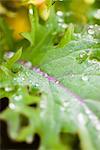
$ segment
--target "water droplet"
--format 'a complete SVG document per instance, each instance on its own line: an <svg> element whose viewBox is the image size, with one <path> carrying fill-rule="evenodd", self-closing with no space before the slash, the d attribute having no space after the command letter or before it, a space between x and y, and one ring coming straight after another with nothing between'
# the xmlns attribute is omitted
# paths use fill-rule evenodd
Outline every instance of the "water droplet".
<svg viewBox="0 0 100 150"><path fill-rule="evenodd" d="M15 96L14 99L14 100L18 101L22 99L22 95L17 95L19 96Z"/></svg>
<svg viewBox="0 0 100 150"><path fill-rule="evenodd" d="M56 15L57 13L57 16L62 17L63 16L63 12L61 11L57 11Z"/></svg>
<svg viewBox="0 0 100 150"><path fill-rule="evenodd" d="M30 7L29 12L32 16L33 14L33 9L31 8Z"/></svg>
<svg viewBox="0 0 100 150"><path fill-rule="evenodd" d="M47 101L45 100L44 100L40 102L40 107L41 109L45 109L47 105Z"/></svg>
<svg viewBox="0 0 100 150"><path fill-rule="evenodd" d="M37 83L36 82L35 87L39 87L39 84Z"/></svg>
<svg viewBox="0 0 100 150"><path fill-rule="evenodd" d="M12 103L10 103L9 105L9 109L10 108L14 110L16 109L16 106Z"/></svg>
<svg viewBox="0 0 100 150"><path fill-rule="evenodd" d="M20 79L23 81L26 79L23 77Z"/></svg>
<svg viewBox="0 0 100 150"><path fill-rule="evenodd" d="M88 115L89 118L92 122L96 128L96 130L100 130L100 122L97 117L92 113L94 112L92 112L85 106L84 105L85 111Z"/></svg>
<svg viewBox="0 0 100 150"><path fill-rule="evenodd" d="M64 101L63 104L64 107L68 107L69 105L70 104L66 101Z"/></svg>
<svg viewBox="0 0 100 150"><path fill-rule="evenodd" d="M84 115L81 113L78 115L78 120L79 122L82 126L86 124L86 120Z"/></svg>
<svg viewBox="0 0 100 150"><path fill-rule="evenodd" d="M66 29L68 26L66 23L63 23L62 26L62 28Z"/></svg>
<svg viewBox="0 0 100 150"><path fill-rule="evenodd" d="M92 4L96 1L94 0L84 0L84 2L91 5Z"/></svg>
<svg viewBox="0 0 100 150"><path fill-rule="evenodd" d="M83 58L84 56L84 54L82 53L80 53L80 58Z"/></svg>
<svg viewBox="0 0 100 150"><path fill-rule="evenodd" d="M84 81L88 81L88 77L84 75L83 77L82 75L82 80Z"/></svg>
<svg viewBox="0 0 100 150"><path fill-rule="evenodd" d="M93 35L95 33L93 29L89 28L91 29L88 29L88 33L91 35Z"/></svg>
<svg viewBox="0 0 100 150"><path fill-rule="evenodd" d="M10 92L14 89L11 87L5 87L5 91L8 92Z"/></svg>
<svg viewBox="0 0 100 150"><path fill-rule="evenodd" d="M31 62L28 62L24 63L24 65L25 67L30 69L32 67L32 63Z"/></svg>
<svg viewBox="0 0 100 150"><path fill-rule="evenodd" d="M96 9L98 10L94 13L94 17L99 20L100 18L100 9Z"/></svg>
<svg viewBox="0 0 100 150"><path fill-rule="evenodd" d="M59 83L58 79L57 81L55 81L56 84L60 84Z"/></svg>
<svg viewBox="0 0 100 150"><path fill-rule="evenodd" d="M62 18L58 18L58 22L61 23L65 22L64 21Z"/></svg>
<svg viewBox="0 0 100 150"><path fill-rule="evenodd" d="M86 60L88 56L86 51L84 51L80 53L78 57L76 57L77 61L79 62L77 63L82 63Z"/></svg>
<svg viewBox="0 0 100 150"><path fill-rule="evenodd" d="M7 52L6 52L4 56L4 59L10 59L14 54L14 52L9 52L11 51Z"/></svg>

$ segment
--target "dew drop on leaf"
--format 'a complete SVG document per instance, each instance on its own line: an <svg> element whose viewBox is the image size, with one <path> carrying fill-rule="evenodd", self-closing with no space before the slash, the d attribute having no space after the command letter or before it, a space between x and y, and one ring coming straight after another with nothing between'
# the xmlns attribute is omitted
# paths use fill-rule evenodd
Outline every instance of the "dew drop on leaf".
<svg viewBox="0 0 100 150"><path fill-rule="evenodd" d="M68 107L69 105L70 104L66 101L64 101L63 104L64 107Z"/></svg>
<svg viewBox="0 0 100 150"><path fill-rule="evenodd" d="M8 51L10 52L6 52L4 56L4 59L10 59L14 54L14 52Z"/></svg>
<svg viewBox="0 0 100 150"><path fill-rule="evenodd" d="M23 76L22 78L21 78L23 82L25 79Z"/></svg>
<svg viewBox="0 0 100 150"><path fill-rule="evenodd" d="M11 103L10 102L9 107L10 109L15 110L16 108L15 104Z"/></svg>
<svg viewBox="0 0 100 150"><path fill-rule="evenodd" d="M63 12L61 11L57 11L56 15L57 13L57 16L62 17L63 16Z"/></svg>
<svg viewBox="0 0 100 150"><path fill-rule="evenodd" d="M55 81L56 84L60 84L59 83L58 79L57 81Z"/></svg>
<svg viewBox="0 0 100 150"><path fill-rule="evenodd" d="M29 62L24 63L24 66L29 69L32 67L32 63L28 61Z"/></svg>
<svg viewBox="0 0 100 150"><path fill-rule="evenodd" d="M100 9L97 9L95 13L94 12L94 17L99 20L100 18Z"/></svg>
<svg viewBox="0 0 100 150"><path fill-rule="evenodd" d="M94 34L94 30L91 28L89 28L88 31L89 34L92 35Z"/></svg>
<svg viewBox="0 0 100 150"><path fill-rule="evenodd" d="M85 76L82 76L82 80L84 81L88 81L89 80L87 76L83 75Z"/></svg>
<svg viewBox="0 0 100 150"><path fill-rule="evenodd" d="M40 102L40 107L41 109L45 109L47 104L46 100L44 100Z"/></svg>
<svg viewBox="0 0 100 150"><path fill-rule="evenodd" d="M39 84L37 83L36 82L35 87L39 87Z"/></svg>
<svg viewBox="0 0 100 150"><path fill-rule="evenodd" d="M85 125L86 123L86 121L84 115L81 113L79 113L78 118L80 124Z"/></svg>
<svg viewBox="0 0 100 150"><path fill-rule="evenodd" d="M58 21L59 23L63 23L65 21L61 18L59 18Z"/></svg>
<svg viewBox="0 0 100 150"><path fill-rule="evenodd" d="M5 87L5 91L8 92L10 92L14 89L11 87Z"/></svg>
<svg viewBox="0 0 100 150"><path fill-rule="evenodd" d="M29 12L32 16L33 14L33 9L31 8L30 7Z"/></svg>
<svg viewBox="0 0 100 150"><path fill-rule="evenodd" d="M63 23L62 26L62 28L66 29L68 26L66 23Z"/></svg>
<svg viewBox="0 0 100 150"><path fill-rule="evenodd" d="M22 95L17 95L19 96L15 96L14 99L14 100L18 101L22 99Z"/></svg>

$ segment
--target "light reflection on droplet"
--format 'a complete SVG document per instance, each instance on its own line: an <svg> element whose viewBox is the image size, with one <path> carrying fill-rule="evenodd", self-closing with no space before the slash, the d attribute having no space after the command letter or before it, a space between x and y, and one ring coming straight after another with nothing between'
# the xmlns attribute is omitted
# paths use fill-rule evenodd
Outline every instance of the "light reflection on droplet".
<svg viewBox="0 0 100 150"><path fill-rule="evenodd" d="M31 8L30 7L29 12L32 16L33 14L33 9Z"/></svg>
<svg viewBox="0 0 100 150"><path fill-rule="evenodd" d="M44 100L40 102L40 107L41 109L45 109L47 106L47 102L48 101Z"/></svg>
<svg viewBox="0 0 100 150"><path fill-rule="evenodd" d="M23 77L20 79L23 81L26 79Z"/></svg>
<svg viewBox="0 0 100 150"><path fill-rule="evenodd" d="M36 82L35 87L39 87L39 84L37 83Z"/></svg>
<svg viewBox="0 0 100 150"><path fill-rule="evenodd" d="M62 26L62 28L66 29L68 26L67 24L63 23Z"/></svg>
<svg viewBox="0 0 100 150"><path fill-rule="evenodd" d="M100 132L100 122L96 116L85 106L84 106L86 114L87 114L89 118L95 126L97 130L99 130Z"/></svg>
<svg viewBox="0 0 100 150"><path fill-rule="evenodd" d="M94 16L96 19L100 19L100 9L99 9L95 12Z"/></svg>
<svg viewBox="0 0 100 150"><path fill-rule="evenodd" d="M63 105L64 107L68 107L69 106L69 102L65 101L64 100Z"/></svg>
<svg viewBox="0 0 100 150"><path fill-rule="evenodd" d="M80 53L80 58L83 58L84 56L84 54L82 53Z"/></svg>
<svg viewBox="0 0 100 150"><path fill-rule="evenodd" d="M16 109L16 106L12 103L10 103L9 105L9 109L10 108L14 110Z"/></svg>
<svg viewBox="0 0 100 150"><path fill-rule="evenodd" d="M63 23L65 21L61 18L59 18L58 21L59 23Z"/></svg>
<svg viewBox="0 0 100 150"><path fill-rule="evenodd" d="M57 16L62 17L63 16L63 12L61 11L57 11L56 15L57 13Z"/></svg>
<svg viewBox="0 0 100 150"><path fill-rule="evenodd" d="M58 79L57 81L55 81L56 84L60 84L59 83Z"/></svg>
<svg viewBox="0 0 100 150"><path fill-rule="evenodd" d="M30 69L32 67L32 63L31 62L28 62L24 63L24 65L25 67Z"/></svg>
<svg viewBox="0 0 100 150"><path fill-rule="evenodd" d="M85 125L86 123L86 121L84 116L81 112L78 116L78 119L80 124Z"/></svg>
<svg viewBox="0 0 100 150"><path fill-rule="evenodd" d="M6 52L4 56L5 59L7 59L11 58L14 54L14 52L9 52L11 51L7 52Z"/></svg>
<svg viewBox="0 0 100 150"><path fill-rule="evenodd" d="M88 31L89 34L92 35L95 33L93 29L89 28Z"/></svg>
<svg viewBox="0 0 100 150"><path fill-rule="evenodd" d="M14 89L11 87L5 87L5 91L8 92L10 92Z"/></svg>
<svg viewBox="0 0 100 150"><path fill-rule="evenodd" d="M15 96L14 99L14 100L18 101L22 99L22 95L17 95L19 96Z"/></svg>
<svg viewBox="0 0 100 150"><path fill-rule="evenodd" d="M84 81L88 81L90 79L88 77L84 75L83 77L82 75L82 80Z"/></svg>

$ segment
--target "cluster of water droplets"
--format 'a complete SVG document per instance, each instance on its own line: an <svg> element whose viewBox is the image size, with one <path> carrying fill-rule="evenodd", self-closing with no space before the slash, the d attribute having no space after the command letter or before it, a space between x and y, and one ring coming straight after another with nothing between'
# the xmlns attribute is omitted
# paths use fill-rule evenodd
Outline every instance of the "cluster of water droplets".
<svg viewBox="0 0 100 150"><path fill-rule="evenodd" d="M94 124L94 125L99 132L100 132L100 122L97 117L93 114L93 112L89 110L87 106L84 105L85 112L90 120L91 120L92 124Z"/></svg>
<svg viewBox="0 0 100 150"><path fill-rule="evenodd" d="M64 29L65 29L69 26L65 23L64 18L64 13L61 11L57 11L56 15L57 13L58 25Z"/></svg>
<svg viewBox="0 0 100 150"><path fill-rule="evenodd" d="M96 42L95 38L96 39L98 39L100 36L100 26L96 24L94 25L89 25L87 28L88 38L95 41Z"/></svg>
<svg viewBox="0 0 100 150"><path fill-rule="evenodd" d="M53 83L59 84L59 81L53 77L49 76L47 73L43 72L38 68L35 68L34 66L33 71L34 71L39 74L48 79L48 81L55 82Z"/></svg>

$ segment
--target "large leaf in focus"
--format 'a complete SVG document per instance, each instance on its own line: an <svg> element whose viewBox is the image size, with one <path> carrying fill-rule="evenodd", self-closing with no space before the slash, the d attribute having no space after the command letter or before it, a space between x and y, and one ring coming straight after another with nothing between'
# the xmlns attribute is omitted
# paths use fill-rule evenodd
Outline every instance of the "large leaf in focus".
<svg viewBox="0 0 100 150"><path fill-rule="evenodd" d="M83 36L80 35L80 38L75 40L70 41L68 44L63 47L65 48L55 48L48 50L48 51L45 55L41 63L41 69L46 72L50 75L57 78L65 87L67 87L79 95L83 98L89 99L93 99L100 100L100 91L99 93L100 85L100 62L98 61L100 58L100 49L99 49L97 40L93 39L93 37L89 35Z"/></svg>
<svg viewBox="0 0 100 150"><path fill-rule="evenodd" d="M7 109L6 109L0 114L0 118L6 120L8 125L8 132L11 138L20 141L26 141L30 143L33 139L33 134L38 133L41 138L41 144L40 149L47 150L47 149L58 150L73 150L73 143L67 142L63 143L61 136L61 134L65 134L65 135L69 134L73 135L77 133L80 139L80 144L83 150L98 150L100 147L100 124L98 118L95 113L91 111L91 107L89 108L85 101L79 98L79 97L72 93L55 79L42 72L38 69L33 69L33 71L30 71L22 67L19 72L12 75L6 75L4 71L0 70L0 101L4 100L3 97L9 97L9 105ZM77 145L74 145L74 149L77 148ZM37 107L34 107L34 104L37 104ZM27 120L27 124L25 123Z"/></svg>

